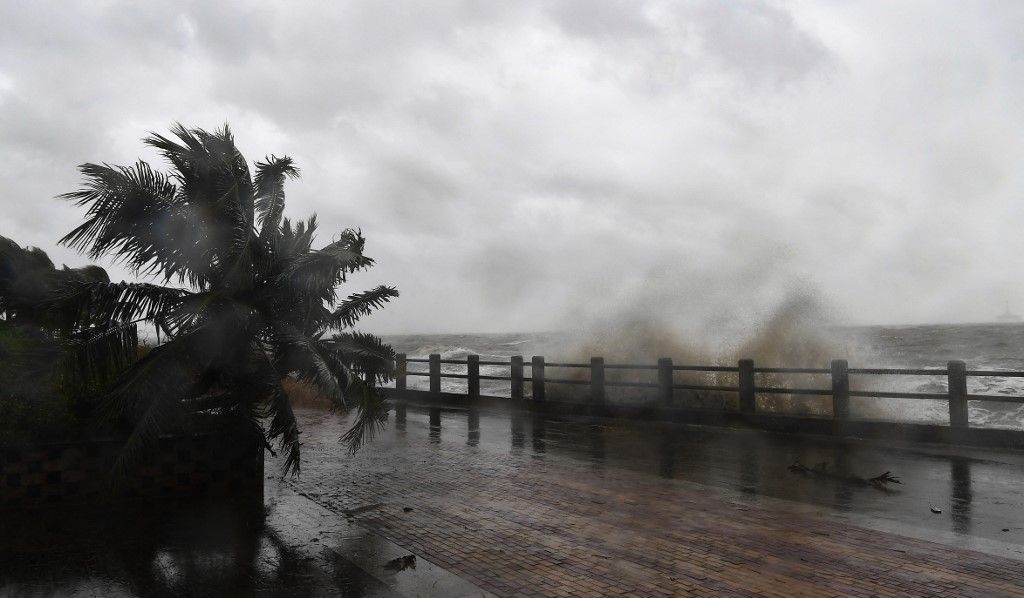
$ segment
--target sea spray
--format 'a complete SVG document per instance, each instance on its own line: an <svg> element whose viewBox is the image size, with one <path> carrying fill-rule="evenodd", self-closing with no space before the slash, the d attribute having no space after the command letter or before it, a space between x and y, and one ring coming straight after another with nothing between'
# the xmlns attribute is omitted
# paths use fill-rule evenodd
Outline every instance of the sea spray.
<svg viewBox="0 0 1024 598"><path fill-rule="evenodd" d="M828 311L817 297L808 293L793 293L774 309L758 317L742 312L718 320L718 327L705 323L695 326L690 322L686 329L660 314L629 309L615 315L588 322L572 335L576 345L567 349L568 361L584 362L594 355L603 356L608 363L655 364L659 358L669 357L678 365L736 366L739 359L751 358L759 366L784 367L827 367L831 357L837 355L840 344L831 337ZM758 397L758 410L822 415L831 414L830 400L811 397L770 394L763 394ZM675 401L687 407L737 409L736 393L708 391L676 391ZM702 372L676 371L674 377L675 383L708 386L737 386L735 372ZM821 376L759 374L758 386L822 386ZM653 374L650 370L617 370L609 373L609 380L625 382L651 382ZM617 389L608 399L624 403L638 403L646 399L650 391ZM548 392L551 398L576 399L584 392L577 387L553 385ZM589 374L585 371L570 370L567 376L583 379Z"/></svg>
<svg viewBox="0 0 1024 598"><path fill-rule="evenodd" d="M482 355L482 359L506 363L511 355L544 356L551 362L588 362L592 355L604 356L607 363L633 362L654 365L659 357L672 357L676 364L735 366L737 358L750 357L760 366L828 368L831 358L847 359L851 367L944 368L949 359L964 359L971 369L1024 371L1024 324L963 324L896 326L837 326L823 302L792 297L760 318L739 315L733 323L723 317L705 325L692 325L684 329L652 308L648 314L626 313L560 332L530 333L423 335L395 335L386 338L397 351L424 358L427 352L457 351ZM851 401L851 417L943 423L949 420L946 401L883 399L856 396ZM851 375L852 389L945 393L945 376L879 376ZM1024 420L1024 406L970 401L970 425L1020 429ZM831 417L831 397L814 398L765 395L759 398L759 408L788 409ZM969 378L970 393L1024 396L1024 378ZM758 385L830 389L829 375L758 375ZM732 386L737 381L734 374L676 372L676 383ZM710 408L735 407L734 393L694 397L677 390L676 402ZM484 395L509 397L509 381L483 380L480 388ZM548 368L547 378L587 378L589 371ZM546 385L550 400L565 396L573 389L586 393L586 386ZM466 380L442 379L442 390L464 394ZM481 366L482 375L509 376L508 365ZM409 377L409 388L427 389L426 377ZM443 371L464 375L466 366L443 364ZM627 389L611 388L607 396L613 400ZM654 370L646 370L642 381L654 381ZM622 371L607 371L610 382ZM424 371L426 364L409 364Z"/></svg>

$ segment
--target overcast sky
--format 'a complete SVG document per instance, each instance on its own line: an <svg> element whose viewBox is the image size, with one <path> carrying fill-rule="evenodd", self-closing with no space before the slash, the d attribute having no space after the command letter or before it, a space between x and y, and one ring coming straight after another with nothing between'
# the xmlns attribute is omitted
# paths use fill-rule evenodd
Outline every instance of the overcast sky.
<svg viewBox="0 0 1024 598"><path fill-rule="evenodd" d="M355 287L392 282L403 296L368 325L377 332L549 330L622 313L656 314L669 323L717 320L770 311L789 296L812 296L837 322L896 323L987 320L1003 310L1004 301L1024 313L1024 2L664 2L639 0L360 2L55 2L7 0L0 7L0 234L45 249L59 262L80 266L86 260L55 243L81 219L82 211L53 197L78 186L77 165L86 161L120 163L149 158L139 139L174 122L211 129L229 121L244 153L253 161L271 153L295 157L303 176L288 187L288 216L320 215L322 244L343 227L362 227L378 268L355 279Z"/></svg>

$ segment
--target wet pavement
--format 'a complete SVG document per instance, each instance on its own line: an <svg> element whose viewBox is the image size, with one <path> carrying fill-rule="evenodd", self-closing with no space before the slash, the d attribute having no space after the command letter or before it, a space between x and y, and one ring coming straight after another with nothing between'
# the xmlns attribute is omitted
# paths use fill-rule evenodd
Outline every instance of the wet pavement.
<svg viewBox="0 0 1024 598"><path fill-rule="evenodd" d="M437 597L486 596L490 594L306 497L275 476L268 477L264 511L256 511L249 505L213 500L183 503L168 501L129 504L115 509L90 507L0 512L0 597L76 596L101 598L127 596L321 596L366 598L412 596Z"/></svg>
<svg viewBox="0 0 1024 598"><path fill-rule="evenodd" d="M67 512L0 513L0 596L259 595L273 596L670 595L1024 595L1024 453L801 438L673 425L588 419L557 420L529 414L410 406L394 411L382 436L353 456L338 442L348 425L344 417L314 410L300 410L304 463L301 478L278 480L279 461L268 458L265 513L223 503L137 504L114 513L85 509ZM830 475L811 479L788 471L796 461L810 467L827 461ZM904 483L881 489L858 481L889 470Z"/></svg>
<svg viewBox="0 0 1024 598"><path fill-rule="evenodd" d="M327 413L303 412L305 472L295 485L333 511L353 513L356 521L497 595L606 595L610 593L669 595L707 590L716 593L800 595L844 594L881 595L1024 595L1024 499L1019 490L1024 479L1024 453L799 438L682 426L600 420L554 420L536 415L412 407L393 415L387 430L372 446L350 458L337 443L347 424ZM810 466L826 461L835 476L812 480L787 470L796 460ZM904 482L883 490L848 479L873 477L888 470Z"/></svg>
<svg viewBox="0 0 1024 598"><path fill-rule="evenodd" d="M21 512L17 523L6 522L0 571L0 597L48 596L178 596L293 595L296 588L317 588L334 590L336 595L388 595L371 577L334 560L319 547L289 544L276 529L261 525L259 516L223 503L185 505L162 503L144 506L137 505L118 511L76 509L45 513Z"/></svg>
<svg viewBox="0 0 1024 598"><path fill-rule="evenodd" d="M696 484L746 500L781 499L849 520L904 533L927 535L961 547L977 547L989 540L1005 544L1005 556L1024 559L1024 475L1024 452L860 440L841 440L693 426L591 419L557 419L520 413L483 413L464 410L408 407L405 425L399 424L385 436L384 442L399 436L426 437L429 443L449 446L464 444L500 458L504 455L520 455L535 459L559 459L583 463L599 478L620 471ZM826 462L829 475L810 479L788 471L795 462L810 468ZM880 488L853 480L873 477L890 470L902 483ZM930 510L933 506L944 512L939 517ZM334 426L334 422L324 422L319 428Z"/></svg>

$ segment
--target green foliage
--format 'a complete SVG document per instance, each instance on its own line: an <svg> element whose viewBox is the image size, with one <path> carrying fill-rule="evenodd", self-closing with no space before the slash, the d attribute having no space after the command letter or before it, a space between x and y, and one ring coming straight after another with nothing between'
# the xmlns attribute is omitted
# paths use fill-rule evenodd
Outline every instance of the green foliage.
<svg viewBox="0 0 1024 598"><path fill-rule="evenodd" d="M126 468L171 427L213 420L247 427L279 442L286 455L285 472L297 472L300 464L299 429L282 383L288 376L313 385L339 408L358 410L354 428L345 438L353 450L378 430L387 413L379 386L392 377L393 350L375 337L350 330L362 318L399 295L389 286L350 295L335 308L339 289L349 275L374 265L363 253L365 240L360 231L347 228L321 249L312 248L317 224L315 216L294 224L284 216L284 182L299 175L290 158L271 156L256 164L253 177L228 128L212 132L175 126L170 137L153 134L144 141L160 152L173 169L165 175L141 161L131 167L89 164L80 167L86 182L80 190L62 196L86 208L86 220L61 240L93 257L110 255L140 275L153 274L165 284L175 280L184 287L85 280L64 286L50 299L49 308L80 331L90 323L108 335L81 335L77 340L86 364L108 353L116 332L146 321L166 335L167 341L120 370L109 389L101 411L106 421L126 424L131 431L121 463Z"/></svg>
<svg viewBox="0 0 1024 598"><path fill-rule="evenodd" d="M95 318L89 309L79 313L60 302L60 297L80 287L110 285L106 272L95 265L77 269L56 268L45 253L35 248L23 248L12 240L0 236L0 390L0 442L39 439L56 440L76 435L83 427L83 420L117 372L126 367L135 359L137 340L135 324L109 326L104 318Z"/></svg>
<svg viewBox="0 0 1024 598"><path fill-rule="evenodd" d="M5 320L0 320L0 379L3 383L0 387L0 445L19 444L44 441L65 440L77 434L80 428L79 420L72 411L70 402L62 391L61 369L60 365L63 352L58 342L36 328L25 326L17 326Z"/></svg>
<svg viewBox="0 0 1024 598"><path fill-rule="evenodd" d="M110 283L106 270L97 266L90 266L74 269L67 268L57 269L45 252L37 248L23 248L11 239L0 236L0 314L9 322L21 322L46 329L67 332L76 327L69 319L67 313L54 309L52 301L55 296L76 285L95 283Z"/></svg>
<svg viewBox="0 0 1024 598"><path fill-rule="evenodd" d="M72 412L67 403L58 394L40 394L36 396L27 396L21 395L0 397L0 445L19 445L44 442L66 441L75 438L82 433L81 422L77 415Z"/></svg>

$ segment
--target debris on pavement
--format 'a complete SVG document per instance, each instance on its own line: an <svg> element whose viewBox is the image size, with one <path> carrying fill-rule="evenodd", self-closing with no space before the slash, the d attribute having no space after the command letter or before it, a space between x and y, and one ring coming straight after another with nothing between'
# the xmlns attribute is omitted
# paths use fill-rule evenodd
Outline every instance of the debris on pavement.
<svg viewBox="0 0 1024 598"><path fill-rule="evenodd" d="M835 479L849 482L864 486L871 486L882 489L886 488L888 484L902 484L898 477L894 476L891 471L887 471L877 476L870 478L864 478L854 475L835 473L829 470L829 463L826 461L818 463L811 468L806 467L798 461L796 461L788 467L788 471L807 477L816 478Z"/></svg>
<svg viewBox="0 0 1024 598"><path fill-rule="evenodd" d="M384 565L384 569L397 572L416 568L416 558L415 554L410 554L405 556L396 558L389 561Z"/></svg>

